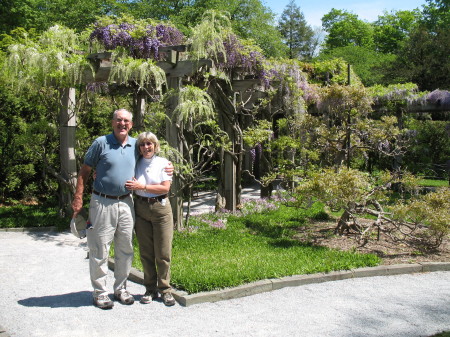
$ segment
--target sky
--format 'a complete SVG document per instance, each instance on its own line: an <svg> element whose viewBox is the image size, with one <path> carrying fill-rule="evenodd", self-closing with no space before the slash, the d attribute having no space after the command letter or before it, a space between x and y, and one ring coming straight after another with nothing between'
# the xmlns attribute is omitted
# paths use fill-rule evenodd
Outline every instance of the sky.
<svg viewBox="0 0 450 337"><path fill-rule="evenodd" d="M393 10L411 10L417 8L422 9L422 5L426 4L426 0L376 0L372 1L368 0L343 0L339 1L333 0L295 0L295 4L300 7L300 11L304 14L305 19L311 27L321 27L321 19L323 15L328 13L333 8L343 10L356 14L359 19L369 22L373 22L377 20L378 16L383 14L384 10L390 11ZM278 22L279 17L290 1L291 0L262 0L263 4L271 9L277 16L276 21Z"/></svg>

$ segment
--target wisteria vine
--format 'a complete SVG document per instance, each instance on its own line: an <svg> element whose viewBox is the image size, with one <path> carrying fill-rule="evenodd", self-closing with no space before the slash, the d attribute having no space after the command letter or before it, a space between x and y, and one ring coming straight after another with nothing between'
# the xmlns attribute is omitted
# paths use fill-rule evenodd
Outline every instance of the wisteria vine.
<svg viewBox="0 0 450 337"><path fill-rule="evenodd" d="M176 28L169 25L159 24L153 25L147 24L143 32L140 32L139 26L129 23L123 22L119 24L110 24L104 25L96 22L95 27L90 36L90 41L96 41L103 45L107 51L115 50L120 47L124 48L132 58L136 58L162 60L162 54L159 49L163 46L179 45L184 43L185 39L184 35Z"/></svg>

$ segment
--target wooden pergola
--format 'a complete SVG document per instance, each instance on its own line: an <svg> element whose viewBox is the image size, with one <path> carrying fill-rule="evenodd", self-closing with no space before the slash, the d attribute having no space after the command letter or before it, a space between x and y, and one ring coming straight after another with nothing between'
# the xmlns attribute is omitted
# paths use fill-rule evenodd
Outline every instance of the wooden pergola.
<svg viewBox="0 0 450 337"><path fill-rule="evenodd" d="M243 143L236 111L237 104L235 100L238 95L245 98L247 104L251 104L257 99L261 99L261 94L251 97L254 88L259 81L234 79L231 87L227 86L223 89L217 86L212 89L211 95L214 99L218 109L220 126L228 135L233 145L233 153L225 153L218 191L218 199L221 206L233 212L240 201L241 185L241 174L243 150ZM75 94L75 88L63 88L61 92L60 133L61 151L60 155L61 165L60 175L68 184L69 188L63 188L62 199L63 204L70 208L71 198L76 184L77 170L75 151L75 131L76 127ZM181 53L185 52L187 47L183 46L173 46L161 48L160 52L166 53L167 57L164 61L157 62L157 66L163 69L166 75L167 89L180 90L183 80L202 70L210 69L212 65L211 60L181 60ZM108 82L109 75L114 66L109 52L87 55L95 71L85 70L82 83ZM170 146L174 148L183 156L183 147L180 141L177 126L171 122L173 112L178 104L177 96L173 95L169 100L166 109L166 139ZM177 193L171 199L174 221L178 229L183 227L183 202L181 193ZM138 97L133 113L136 128L140 129L145 111L146 96L142 91ZM175 176L172 185L172 191L181 191L181 181ZM226 100L227 95L234 97L234 101Z"/></svg>

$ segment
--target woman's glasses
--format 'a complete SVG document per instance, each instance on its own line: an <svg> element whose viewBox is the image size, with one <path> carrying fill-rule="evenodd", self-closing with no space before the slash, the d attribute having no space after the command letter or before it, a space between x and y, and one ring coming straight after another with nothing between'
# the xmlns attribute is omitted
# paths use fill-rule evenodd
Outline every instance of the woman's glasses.
<svg viewBox="0 0 450 337"><path fill-rule="evenodd" d="M143 147L144 146L151 146L154 144L151 142L145 142L140 144L138 145Z"/></svg>

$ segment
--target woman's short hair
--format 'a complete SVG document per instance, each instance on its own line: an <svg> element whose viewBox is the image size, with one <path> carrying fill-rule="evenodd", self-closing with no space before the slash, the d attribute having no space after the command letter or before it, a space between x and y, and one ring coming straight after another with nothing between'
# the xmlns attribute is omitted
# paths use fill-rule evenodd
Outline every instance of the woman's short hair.
<svg viewBox="0 0 450 337"><path fill-rule="evenodd" d="M159 152L160 150L160 143L156 135L151 132L143 132L138 136L137 141L137 145L139 146L147 141L149 141L153 143L155 148L154 149L155 154Z"/></svg>

